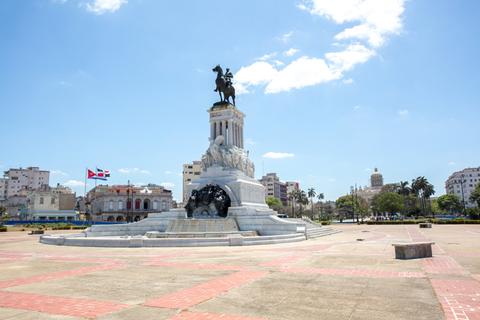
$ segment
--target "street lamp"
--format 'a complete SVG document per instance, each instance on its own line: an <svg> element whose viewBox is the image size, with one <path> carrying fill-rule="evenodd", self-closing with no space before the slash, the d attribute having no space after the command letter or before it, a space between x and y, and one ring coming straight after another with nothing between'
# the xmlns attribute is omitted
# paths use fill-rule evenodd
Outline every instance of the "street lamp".
<svg viewBox="0 0 480 320"><path fill-rule="evenodd" d="M462 174L462 177L460 181L462 196L463 212L464 217L466 213L465 195L464 197L463 181L464 175L465 174Z"/></svg>
<svg viewBox="0 0 480 320"><path fill-rule="evenodd" d="M352 203L352 221L356 220L355 219L355 204L354 191L354 187L352 186L349 188L351 189Z"/></svg>

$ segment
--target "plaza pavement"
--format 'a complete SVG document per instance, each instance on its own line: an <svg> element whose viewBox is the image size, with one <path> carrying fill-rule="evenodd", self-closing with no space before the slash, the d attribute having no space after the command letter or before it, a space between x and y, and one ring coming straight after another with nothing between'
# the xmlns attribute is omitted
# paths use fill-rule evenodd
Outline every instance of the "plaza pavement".
<svg viewBox="0 0 480 320"><path fill-rule="evenodd" d="M334 225L343 233L297 243L263 246L203 248L93 248L54 246L39 244L37 236L30 236L23 232L0 233L0 319L143 319L202 320L309 319L480 319L480 225L434 225L432 229L419 229L417 225L381 226ZM434 240L433 258L413 260L395 260L392 242Z"/></svg>

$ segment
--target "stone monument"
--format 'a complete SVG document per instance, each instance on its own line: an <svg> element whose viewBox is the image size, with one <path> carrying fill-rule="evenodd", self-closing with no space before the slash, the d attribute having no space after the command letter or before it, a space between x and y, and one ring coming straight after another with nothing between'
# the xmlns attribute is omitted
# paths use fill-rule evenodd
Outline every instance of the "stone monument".
<svg viewBox="0 0 480 320"><path fill-rule="evenodd" d="M263 185L254 178L254 165L244 149L244 140L243 131L245 115L233 104L228 101L230 96L235 104L235 91L231 80L233 76L229 71L224 77L222 67L216 66L213 70L217 75L215 91L219 92L220 100L208 109L210 128L209 146L202 158L202 174L188 186L190 197L184 208L150 214L146 219L134 223L115 225L95 225L85 230L83 234L74 236L44 236L39 240L44 243L71 245L98 246L189 246L264 244L304 240L309 237L331 234L333 230L299 219L280 219L274 210L270 209L265 202L265 190Z"/></svg>

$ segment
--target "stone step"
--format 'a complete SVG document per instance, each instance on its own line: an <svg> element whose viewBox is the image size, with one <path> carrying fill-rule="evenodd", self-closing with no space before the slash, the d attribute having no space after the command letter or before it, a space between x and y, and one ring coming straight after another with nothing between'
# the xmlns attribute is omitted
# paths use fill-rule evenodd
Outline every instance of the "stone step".
<svg viewBox="0 0 480 320"><path fill-rule="evenodd" d="M308 229L307 230L307 238L315 238L330 235L335 234L341 232L339 231L331 228L327 228L323 227L324 228Z"/></svg>
<svg viewBox="0 0 480 320"><path fill-rule="evenodd" d="M166 232L169 233L187 233L210 232L238 232L239 230L237 222L234 218L220 218L216 219L181 219L173 220L168 224Z"/></svg>
<svg viewBox="0 0 480 320"><path fill-rule="evenodd" d="M253 237L258 235L255 231L238 231L216 232L158 232L154 231L152 232L148 232L144 235L148 238L216 238L218 237L223 238L228 237L234 235L240 235L244 237Z"/></svg>

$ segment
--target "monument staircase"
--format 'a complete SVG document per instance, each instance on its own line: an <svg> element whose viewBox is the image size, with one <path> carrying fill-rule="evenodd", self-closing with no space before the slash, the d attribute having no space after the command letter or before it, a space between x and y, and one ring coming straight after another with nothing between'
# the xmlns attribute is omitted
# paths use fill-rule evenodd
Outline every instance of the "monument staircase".
<svg viewBox="0 0 480 320"><path fill-rule="evenodd" d="M289 218L285 220L292 221L301 222L305 224L306 230L306 238L309 239L335 234L341 232L330 227L322 226L321 224L314 222L311 219L303 217L305 218Z"/></svg>
<svg viewBox="0 0 480 320"><path fill-rule="evenodd" d="M240 235L244 237L253 236L257 236L256 231L240 231L237 223L234 218L226 218L224 219L179 219L170 221L165 232L147 232L146 236L150 238L200 238L223 237L229 237L235 235Z"/></svg>

